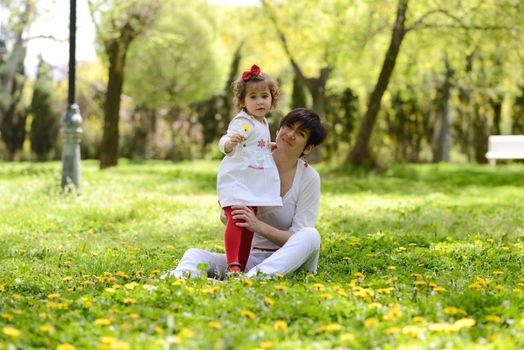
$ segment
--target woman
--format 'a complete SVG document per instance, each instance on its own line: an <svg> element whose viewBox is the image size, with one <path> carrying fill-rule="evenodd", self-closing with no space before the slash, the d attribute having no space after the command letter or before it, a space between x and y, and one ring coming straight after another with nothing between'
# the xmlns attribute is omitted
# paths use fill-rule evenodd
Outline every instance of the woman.
<svg viewBox="0 0 524 350"><path fill-rule="evenodd" d="M284 275L302 269L316 274L320 245L320 235L315 228L320 202L320 178L317 172L299 157L311 153L316 146L322 143L326 135L326 130L317 114L310 109L300 108L291 111L281 120L276 139L276 146L272 154L277 167L280 179L280 193L283 203L283 207L261 207L256 216L250 208L243 206L234 206L231 214L233 219L245 221L236 224L255 233L246 270L246 277L261 275L270 277L279 274ZM200 276L204 272L197 267L206 263L208 276L221 278L225 275L228 267L225 255L192 248L187 250L176 268L166 273L163 278L173 276L179 278ZM224 212L221 218L225 222Z"/></svg>

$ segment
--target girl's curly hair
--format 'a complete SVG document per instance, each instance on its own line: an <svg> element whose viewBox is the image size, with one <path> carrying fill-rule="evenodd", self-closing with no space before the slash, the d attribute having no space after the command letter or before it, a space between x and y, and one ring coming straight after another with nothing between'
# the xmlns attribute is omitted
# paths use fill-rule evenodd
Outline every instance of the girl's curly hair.
<svg viewBox="0 0 524 350"><path fill-rule="evenodd" d="M233 81L232 88L234 96L233 100L235 108L238 112L242 110L248 84L265 84L268 88L270 92L272 98L271 107L272 109L276 107L279 101L280 93L280 89L275 81L272 80L266 73L261 73L257 75L251 75L248 80L243 80L241 77L234 82Z"/></svg>

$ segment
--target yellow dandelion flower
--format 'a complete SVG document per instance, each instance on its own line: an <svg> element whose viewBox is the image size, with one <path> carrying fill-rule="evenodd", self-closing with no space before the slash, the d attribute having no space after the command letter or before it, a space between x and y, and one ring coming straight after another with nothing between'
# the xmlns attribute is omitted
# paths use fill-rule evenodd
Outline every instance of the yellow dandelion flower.
<svg viewBox="0 0 524 350"><path fill-rule="evenodd" d="M326 330L326 332L336 332L342 330L342 326L340 324L336 323L332 323L325 326Z"/></svg>
<svg viewBox="0 0 524 350"><path fill-rule="evenodd" d="M100 319L96 319L94 322L95 325L104 326L108 326L112 324L113 322L113 320L112 319L104 318L98 318Z"/></svg>
<svg viewBox="0 0 524 350"><path fill-rule="evenodd" d="M240 313L241 316L249 319L253 319L257 316L251 311L247 310L242 310Z"/></svg>
<svg viewBox="0 0 524 350"><path fill-rule="evenodd" d="M208 323L208 327L212 328L213 329L220 329L222 327L220 323L216 321L211 321Z"/></svg>
<svg viewBox="0 0 524 350"><path fill-rule="evenodd" d="M74 279L73 278L72 276L66 276L62 278L63 283L64 282L68 282Z"/></svg>
<svg viewBox="0 0 524 350"><path fill-rule="evenodd" d="M3 328L2 329L2 333L7 336L14 339L15 338L17 338L21 336L21 332L17 329L13 327L5 327Z"/></svg>
<svg viewBox="0 0 524 350"><path fill-rule="evenodd" d="M354 276L358 279L365 279L365 275L359 272L355 272L357 273L354 273Z"/></svg>
<svg viewBox="0 0 524 350"><path fill-rule="evenodd" d="M54 294L50 294L46 297L51 300L60 298L61 296L61 294L57 293L52 293Z"/></svg>
<svg viewBox="0 0 524 350"><path fill-rule="evenodd" d="M330 300L333 299L333 295L329 293L323 293L322 295L321 293L321 298L326 300Z"/></svg>
<svg viewBox="0 0 524 350"><path fill-rule="evenodd" d="M396 266L388 266L387 269L391 271L392 271L396 270Z"/></svg>
<svg viewBox="0 0 524 350"><path fill-rule="evenodd" d="M500 338L500 336L496 334L492 335L488 338L488 340L491 344L492 343L497 342Z"/></svg>
<svg viewBox="0 0 524 350"><path fill-rule="evenodd" d="M424 281L416 281L415 280L414 285L418 287L418 286L423 287L421 286L425 286L428 284Z"/></svg>
<svg viewBox="0 0 524 350"><path fill-rule="evenodd" d="M5 321L9 321L13 320L14 316L12 314L2 313L4 314L0 314L0 318L4 319Z"/></svg>
<svg viewBox="0 0 524 350"><path fill-rule="evenodd" d="M45 333L50 333L54 331L54 327L48 324L44 324L39 327L39 331Z"/></svg>
<svg viewBox="0 0 524 350"><path fill-rule="evenodd" d="M384 333L387 335L394 335L400 333L400 328L396 327L389 327L384 330Z"/></svg>
<svg viewBox="0 0 524 350"><path fill-rule="evenodd" d="M463 319L457 320L454 324L454 325L458 330L463 329L467 329L471 328L476 325L476 320L471 318L461 318Z"/></svg>
<svg viewBox="0 0 524 350"><path fill-rule="evenodd" d="M262 343L261 341L260 348L265 349L271 349L273 347L273 343L270 341L263 341Z"/></svg>
<svg viewBox="0 0 524 350"><path fill-rule="evenodd" d="M318 291L323 291L325 287L324 286L324 285L320 283L317 283L313 285L313 288L317 290Z"/></svg>
<svg viewBox="0 0 524 350"><path fill-rule="evenodd" d="M277 320L274 324L273 326L274 330L279 331L284 331L288 329L288 326L286 322L282 320Z"/></svg>
<svg viewBox="0 0 524 350"><path fill-rule="evenodd" d="M416 316L412 318L412 322L418 324L425 324L427 322L425 318L420 316Z"/></svg>
<svg viewBox="0 0 524 350"><path fill-rule="evenodd" d="M126 305L128 305L136 303L136 299L132 298L128 298L124 299L123 303Z"/></svg>
<svg viewBox="0 0 524 350"><path fill-rule="evenodd" d="M392 294L394 290L394 288L393 287L389 287L387 288L379 288L377 291L379 294L388 295Z"/></svg>
<svg viewBox="0 0 524 350"><path fill-rule="evenodd" d="M141 316L137 313L131 313L127 316L131 319L137 319Z"/></svg>
<svg viewBox="0 0 524 350"><path fill-rule="evenodd" d="M243 285L246 286L252 286L253 283L252 280L248 279L244 279L246 280L243 280Z"/></svg>
<svg viewBox="0 0 524 350"><path fill-rule="evenodd" d="M176 280L171 284L174 285L184 285L186 284L186 280L182 279L178 279Z"/></svg>
<svg viewBox="0 0 524 350"><path fill-rule="evenodd" d="M111 294L116 292L116 290L114 288L110 287L106 288L105 287L105 291Z"/></svg>
<svg viewBox="0 0 524 350"><path fill-rule="evenodd" d="M445 288L437 286L438 287L433 288L433 291L437 293L445 292L446 290Z"/></svg>
<svg viewBox="0 0 524 350"><path fill-rule="evenodd" d="M194 331L188 328L183 328L180 333L180 336L187 338L191 338L194 337L195 333Z"/></svg>
<svg viewBox="0 0 524 350"><path fill-rule="evenodd" d="M343 333L340 335L340 339L343 341L352 341L356 340L356 335L351 333Z"/></svg>
<svg viewBox="0 0 524 350"><path fill-rule="evenodd" d="M130 282L132 283L125 284L124 287L128 290L134 290L139 284L136 282Z"/></svg>
<svg viewBox="0 0 524 350"><path fill-rule="evenodd" d="M130 347L129 343L126 342L113 337L105 336L103 336L98 347L98 350L128 350Z"/></svg>
<svg viewBox="0 0 524 350"><path fill-rule="evenodd" d="M5 290L5 288L3 284L0 284L0 292L6 291Z"/></svg>
<svg viewBox="0 0 524 350"><path fill-rule="evenodd" d="M443 332L450 333L455 331L456 329L454 326L448 323L443 322L439 322L437 323L433 323L428 326L428 330L432 332Z"/></svg>
<svg viewBox="0 0 524 350"><path fill-rule="evenodd" d="M115 275L123 279L128 279L129 277L126 273L122 271L118 271Z"/></svg>
<svg viewBox="0 0 524 350"><path fill-rule="evenodd" d="M385 320L392 321L398 319L402 314L402 312L400 310L400 304L394 304L390 306L388 312L384 317Z"/></svg>
<svg viewBox="0 0 524 350"><path fill-rule="evenodd" d="M374 310L380 309L383 305L381 303L375 302L371 302L373 303L368 304L368 308Z"/></svg>
<svg viewBox="0 0 524 350"><path fill-rule="evenodd" d="M422 331L422 330L420 327L412 325L409 325L402 328L402 333L410 336L415 338L419 336Z"/></svg>
<svg viewBox="0 0 524 350"><path fill-rule="evenodd" d="M165 332L166 331L162 328L158 326L157 326L154 328L154 332L157 334L164 334Z"/></svg>
<svg viewBox="0 0 524 350"><path fill-rule="evenodd" d="M76 347L74 345L66 343L62 343L64 344L59 344L56 349L57 350L76 350Z"/></svg>
<svg viewBox="0 0 524 350"><path fill-rule="evenodd" d="M365 328L369 329L373 329L377 327L378 327L379 323L380 323L378 319L372 317L365 320L364 323Z"/></svg>
<svg viewBox="0 0 524 350"><path fill-rule="evenodd" d="M458 315L467 315L466 311L462 309L452 306L448 307L445 307L442 311L446 314L451 316Z"/></svg>
<svg viewBox="0 0 524 350"><path fill-rule="evenodd" d="M86 309L88 309L92 307L92 302L88 300L84 300L83 303L83 307Z"/></svg>
<svg viewBox="0 0 524 350"><path fill-rule="evenodd" d="M485 318L485 319L487 322L496 323L501 323L502 320L500 316L496 315L487 315Z"/></svg>
<svg viewBox="0 0 524 350"><path fill-rule="evenodd" d="M244 124L243 126L242 124L242 129L246 132L250 130L251 130L250 126L246 124Z"/></svg>
<svg viewBox="0 0 524 350"><path fill-rule="evenodd" d="M493 274L497 277L501 276L503 273L503 271L502 271L496 270L498 271L493 271Z"/></svg>
<svg viewBox="0 0 524 350"><path fill-rule="evenodd" d="M274 305L275 303L275 301L271 298L268 297L264 299L264 303L269 306Z"/></svg>
<svg viewBox="0 0 524 350"><path fill-rule="evenodd" d="M279 285L281 284L277 285L276 284L275 289L276 289L280 291L286 291L287 289L288 288L284 285Z"/></svg>
<svg viewBox="0 0 524 350"><path fill-rule="evenodd" d="M343 297L347 297L348 295L348 293L342 290L337 291L338 294Z"/></svg>

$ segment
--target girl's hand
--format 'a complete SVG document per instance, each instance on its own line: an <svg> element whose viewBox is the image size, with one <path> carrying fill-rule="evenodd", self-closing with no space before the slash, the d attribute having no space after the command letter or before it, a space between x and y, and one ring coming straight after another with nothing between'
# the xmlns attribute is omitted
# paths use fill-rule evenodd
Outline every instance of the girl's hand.
<svg viewBox="0 0 524 350"><path fill-rule="evenodd" d="M239 134L235 133L237 134L233 134L226 143L225 142L224 149L225 153L229 153L233 151L233 150L236 146L237 145L242 142L245 141L246 137L243 135Z"/></svg>
<svg viewBox="0 0 524 350"><path fill-rule="evenodd" d="M221 209L220 218L221 222L225 225L227 225L227 218L225 210Z"/></svg>
<svg viewBox="0 0 524 350"><path fill-rule="evenodd" d="M252 209L246 206L232 206L232 218L236 220L244 220L236 223L236 226L246 228L253 232L258 232L258 229L261 223L256 216Z"/></svg>

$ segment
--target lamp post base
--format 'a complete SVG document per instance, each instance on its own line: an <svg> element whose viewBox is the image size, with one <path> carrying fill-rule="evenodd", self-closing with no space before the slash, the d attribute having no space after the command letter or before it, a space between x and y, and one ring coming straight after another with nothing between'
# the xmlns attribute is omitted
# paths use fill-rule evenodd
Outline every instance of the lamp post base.
<svg viewBox="0 0 524 350"><path fill-rule="evenodd" d="M80 180L81 176L80 171L80 147L81 135L83 131L81 127L82 119L78 105L73 104L69 106L63 118L64 126L61 130L64 142L62 156L62 177L61 184L63 191L70 192L73 184L75 186L77 193L80 193Z"/></svg>

